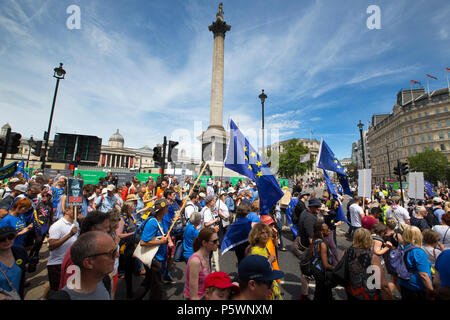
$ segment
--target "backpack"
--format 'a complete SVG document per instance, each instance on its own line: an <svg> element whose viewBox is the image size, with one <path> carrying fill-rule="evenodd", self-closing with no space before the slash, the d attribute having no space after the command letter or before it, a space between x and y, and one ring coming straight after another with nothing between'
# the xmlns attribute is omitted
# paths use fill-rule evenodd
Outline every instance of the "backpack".
<svg viewBox="0 0 450 320"><path fill-rule="evenodd" d="M314 252L315 242L314 246L310 247L309 247L305 250L303 252L300 257L300 268L303 275L308 276L314 276L316 273L316 269L315 264L317 261L317 257L315 253Z"/></svg>
<svg viewBox="0 0 450 320"><path fill-rule="evenodd" d="M430 227L431 228L436 225L438 225L440 224L434 212L438 209L439 209L438 207L433 209L432 207L428 207L426 208L428 213L426 217L424 217L424 218Z"/></svg>
<svg viewBox="0 0 450 320"><path fill-rule="evenodd" d="M145 226L148 221L152 219L149 216L145 221L138 226L137 227L134 236L135 243L137 244L139 243Z"/></svg>
<svg viewBox="0 0 450 320"><path fill-rule="evenodd" d="M414 249L419 248L415 246L411 245L406 249L399 247L398 249L394 249L390 250L387 256L386 267L389 273L394 275L403 280L408 281L413 274L408 270L406 263L406 257L407 253Z"/></svg>

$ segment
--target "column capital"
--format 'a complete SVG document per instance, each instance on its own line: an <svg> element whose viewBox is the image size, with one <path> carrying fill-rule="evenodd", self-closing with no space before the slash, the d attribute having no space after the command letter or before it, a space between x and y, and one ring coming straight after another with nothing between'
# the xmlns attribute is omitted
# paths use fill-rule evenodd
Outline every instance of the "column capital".
<svg viewBox="0 0 450 320"><path fill-rule="evenodd" d="M226 22L219 19L216 20L216 21L212 23L213 24L209 26L208 29L214 33L214 37L221 36L224 38L225 38L225 33L231 29L231 26L226 24Z"/></svg>

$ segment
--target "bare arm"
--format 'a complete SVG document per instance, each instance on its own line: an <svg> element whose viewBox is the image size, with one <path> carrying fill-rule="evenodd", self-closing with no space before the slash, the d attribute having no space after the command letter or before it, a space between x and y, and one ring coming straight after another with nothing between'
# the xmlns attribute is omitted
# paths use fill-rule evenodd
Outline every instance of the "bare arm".
<svg viewBox="0 0 450 320"><path fill-rule="evenodd" d="M50 239L48 240L49 244L49 250L51 251L56 249L62 245L69 239L78 232L78 227L76 226L74 226L69 233L60 239Z"/></svg>
<svg viewBox="0 0 450 320"><path fill-rule="evenodd" d="M328 263L328 259L327 246L324 242L321 242L320 247L320 252L322 264L326 270L333 270L334 268L333 266Z"/></svg>
<svg viewBox="0 0 450 320"><path fill-rule="evenodd" d="M198 293L198 277L201 270L201 264L199 260L197 259L191 259L189 267L190 267L189 278L189 284L190 300L199 300Z"/></svg>
<svg viewBox="0 0 450 320"><path fill-rule="evenodd" d="M380 278L380 284L381 288L380 288L384 296L388 300L394 300L391 290L390 290L387 282L386 279L383 267L382 268L381 262L378 256L373 254L372 259L372 264L378 267Z"/></svg>

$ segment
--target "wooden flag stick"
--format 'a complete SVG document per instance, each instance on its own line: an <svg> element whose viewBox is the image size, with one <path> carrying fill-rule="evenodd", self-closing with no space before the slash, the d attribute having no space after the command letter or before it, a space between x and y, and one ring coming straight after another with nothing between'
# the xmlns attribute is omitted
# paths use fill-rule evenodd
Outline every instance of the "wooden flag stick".
<svg viewBox="0 0 450 320"><path fill-rule="evenodd" d="M207 165L207 163L206 161L198 176L190 190L188 195L183 202L182 206L173 220L172 224L168 231L166 235L168 237L177 220L184 208L189 198L201 176Z"/></svg>

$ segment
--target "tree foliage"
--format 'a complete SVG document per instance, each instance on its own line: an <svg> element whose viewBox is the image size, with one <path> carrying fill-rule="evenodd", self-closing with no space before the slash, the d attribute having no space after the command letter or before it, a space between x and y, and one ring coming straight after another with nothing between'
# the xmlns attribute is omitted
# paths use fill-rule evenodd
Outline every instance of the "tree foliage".
<svg viewBox="0 0 450 320"><path fill-rule="evenodd" d="M304 146L301 142L296 139L290 139L287 143L283 145L284 150L279 156L279 163L278 174L282 177L289 179L296 179L296 177L305 174L307 170L311 170L315 161L312 156L309 161L302 163L300 161L300 157L307 154L310 151L308 147Z"/></svg>
<svg viewBox="0 0 450 320"><path fill-rule="evenodd" d="M411 157L408 157L409 172L424 172L424 179L434 184L435 184L439 181L443 182L448 180L449 172L449 162L446 156L442 152L435 150L427 149L426 151L419 153L415 156Z"/></svg>
<svg viewBox="0 0 450 320"><path fill-rule="evenodd" d="M358 180L358 165L352 162L346 166L345 166L347 170L347 174L350 182L354 182Z"/></svg>

